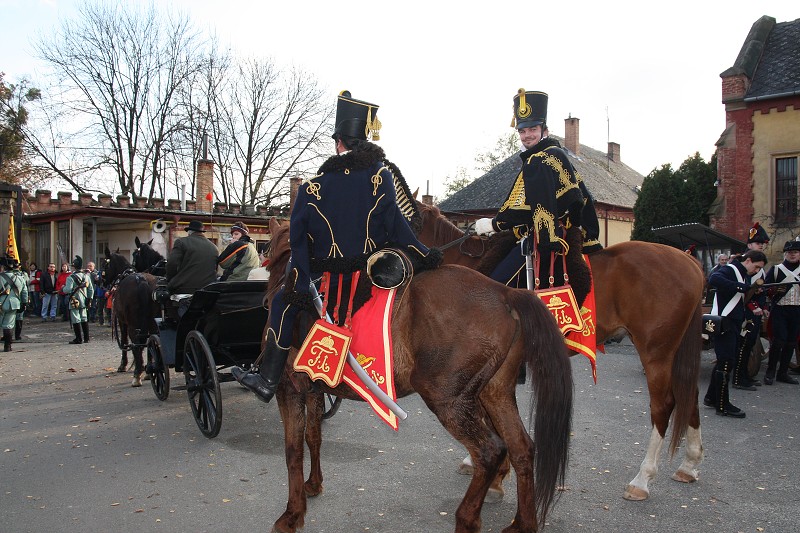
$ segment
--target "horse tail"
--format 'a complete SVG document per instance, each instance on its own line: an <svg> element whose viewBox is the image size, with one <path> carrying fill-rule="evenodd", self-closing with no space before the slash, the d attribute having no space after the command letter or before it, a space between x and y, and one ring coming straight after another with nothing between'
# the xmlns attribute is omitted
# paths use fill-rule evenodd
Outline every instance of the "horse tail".
<svg viewBox="0 0 800 533"><path fill-rule="evenodd" d="M534 476L536 505L542 525L555 498L557 487L564 484L568 458L568 452L572 420L573 398L572 370L564 340L550 313L539 299L527 290L515 290L509 300L519 316L524 347L524 361L531 377L534 393L531 397L531 409L529 417L534 443Z"/></svg>
<svg viewBox="0 0 800 533"><path fill-rule="evenodd" d="M702 350L702 311L701 302L696 307L673 360L672 375L672 391L675 403L673 412L672 435L669 448L671 456L676 452L681 440L684 436L697 408L698 390L698 380L700 365L700 354Z"/></svg>

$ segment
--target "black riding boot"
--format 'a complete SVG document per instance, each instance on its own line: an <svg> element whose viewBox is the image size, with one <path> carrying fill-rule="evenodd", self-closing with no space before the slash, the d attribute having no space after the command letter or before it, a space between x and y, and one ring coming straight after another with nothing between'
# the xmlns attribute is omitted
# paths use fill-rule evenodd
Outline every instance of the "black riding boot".
<svg viewBox="0 0 800 533"><path fill-rule="evenodd" d="M769 352L768 363L764 378L764 383L767 385L772 385L776 374L776 369L780 360L785 343L776 339L771 342Z"/></svg>
<svg viewBox="0 0 800 533"><path fill-rule="evenodd" d="M717 366L716 364L712 372L711 377L708 388L703 401L704 405L708 407L714 407L718 404L719 384L717 378L717 374L719 371L717 370Z"/></svg>
<svg viewBox="0 0 800 533"><path fill-rule="evenodd" d="M730 403L729 398L729 393L728 382L729 376L728 367L726 364L723 371L715 371L715 378L718 382L719 392L716 405L715 404L716 414L722 416L728 416L736 418L745 418L745 412Z"/></svg>
<svg viewBox="0 0 800 533"><path fill-rule="evenodd" d="M12 329L3 329L4 352L8 352L12 351L11 345L12 343Z"/></svg>
<svg viewBox="0 0 800 533"><path fill-rule="evenodd" d="M14 340L18 340L17 341L21 340L21 333L23 325L22 321L17 320L15 324Z"/></svg>
<svg viewBox="0 0 800 533"><path fill-rule="evenodd" d="M796 344L787 342L784 346L782 352L781 350L779 365L775 380L783 383L792 384L798 384L798 381L788 375L789 364L794 353Z"/></svg>
<svg viewBox="0 0 800 533"><path fill-rule="evenodd" d="M75 333L76 338L72 340L68 343L70 344L82 344L81 331L81 329L80 324L76 323L72 325Z"/></svg>
<svg viewBox="0 0 800 533"><path fill-rule="evenodd" d="M754 391L757 390L747 374L748 370L747 368L753 345L748 341L747 336L741 340L733 373L732 382L732 386L737 389Z"/></svg>
<svg viewBox="0 0 800 533"><path fill-rule="evenodd" d="M275 394L287 361L289 350L278 346L274 336L270 331L264 350L258 373L248 372L238 367L232 367L232 373L237 381L257 395L263 402L268 403Z"/></svg>
<svg viewBox="0 0 800 533"><path fill-rule="evenodd" d="M80 322L83 335L83 341L84 343L88 343L90 339L89 334L88 323L86 322Z"/></svg>

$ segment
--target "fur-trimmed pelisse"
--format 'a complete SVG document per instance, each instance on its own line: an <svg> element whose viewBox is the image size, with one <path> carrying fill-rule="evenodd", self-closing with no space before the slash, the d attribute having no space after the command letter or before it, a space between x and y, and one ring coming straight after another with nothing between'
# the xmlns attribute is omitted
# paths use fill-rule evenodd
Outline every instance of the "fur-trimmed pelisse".
<svg viewBox="0 0 800 533"><path fill-rule="evenodd" d="M405 283L413 274L411 262L406 254L397 249L385 249L372 254L367 261L367 274L374 285L377 287L385 289L394 289Z"/></svg>

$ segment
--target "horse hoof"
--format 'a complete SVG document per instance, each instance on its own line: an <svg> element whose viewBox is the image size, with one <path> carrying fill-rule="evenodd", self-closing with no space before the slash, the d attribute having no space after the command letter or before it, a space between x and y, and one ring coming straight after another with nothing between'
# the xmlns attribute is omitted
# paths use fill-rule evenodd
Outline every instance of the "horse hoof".
<svg viewBox="0 0 800 533"><path fill-rule="evenodd" d="M494 488L490 488L487 493L483 501L490 504L499 503L504 499L504 490Z"/></svg>
<svg viewBox="0 0 800 533"><path fill-rule="evenodd" d="M304 485L304 491L307 497L315 497L319 495L323 492L323 485L321 484L310 483L306 482Z"/></svg>
<svg viewBox="0 0 800 533"><path fill-rule="evenodd" d="M698 480L698 476L689 473L681 470L678 470L672 475L672 479L684 483L692 483Z"/></svg>
<svg viewBox="0 0 800 533"><path fill-rule="evenodd" d="M132 383L132 387L141 387L142 385L142 381L141 376L134 376Z"/></svg>
<svg viewBox="0 0 800 533"><path fill-rule="evenodd" d="M146 381L150 381L152 378L153 377L149 374L145 373L142 375L142 379Z"/></svg>
<svg viewBox="0 0 800 533"><path fill-rule="evenodd" d="M458 473L464 475L473 475L474 471L474 467L471 460L471 456L467 456L460 464L458 468Z"/></svg>
<svg viewBox="0 0 800 533"><path fill-rule="evenodd" d="M628 485L623 496L624 499L631 501L643 501L649 499L649 492L643 489L630 485Z"/></svg>
<svg viewBox="0 0 800 533"><path fill-rule="evenodd" d="M122 365L118 367L117 372L118 373L125 373L126 371L127 365L123 366Z"/></svg>

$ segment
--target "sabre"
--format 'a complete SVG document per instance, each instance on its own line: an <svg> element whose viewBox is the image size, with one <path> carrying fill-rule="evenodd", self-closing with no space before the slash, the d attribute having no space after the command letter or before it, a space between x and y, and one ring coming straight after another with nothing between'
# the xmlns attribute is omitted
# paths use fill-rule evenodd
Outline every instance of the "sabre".
<svg viewBox="0 0 800 533"><path fill-rule="evenodd" d="M380 401L385 405L401 420L405 420L408 416L406 412L395 402L373 381L351 353L348 350L347 361L351 368L361 380ZM314 302L315 307L320 316L330 323L332 323L332 321L327 313L323 311L321 298L315 286L312 282L310 285L310 293Z"/></svg>
<svg viewBox="0 0 800 533"><path fill-rule="evenodd" d="M525 236L520 242L521 253L525 258L527 288L530 290L536 290L534 279L534 269L532 257L532 248L528 240L529 236Z"/></svg>

